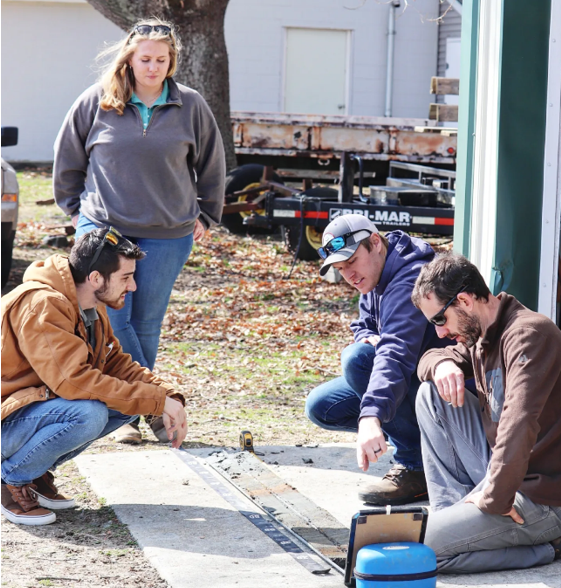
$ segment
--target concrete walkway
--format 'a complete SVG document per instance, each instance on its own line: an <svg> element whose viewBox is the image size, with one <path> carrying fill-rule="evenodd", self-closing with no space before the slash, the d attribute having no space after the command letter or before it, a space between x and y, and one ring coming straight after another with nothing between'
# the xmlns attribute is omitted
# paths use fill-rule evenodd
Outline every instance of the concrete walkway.
<svg viewBox="0 0 561 588"><path fill-rule="evenodd" d="M112 506L120 520L125 523L154 566L173 588L216 588L227 588L244 585L262 588L306 588L344 586L342 575L333 569L326 575L314 575L239 512L246 505L247 511L260 512L257 507L214 471L205 467L208 476L204 479L172 450L147 452L82 455L76 459L77 465L96 493ZM390 457L386 454L368 475L357 469L354 446L350 444L332 444L316 447L272 446L257 448L265 454L262 458L276 474L318 505L328 511L345 526L349 528L351 518L363 505L357 498L357 487L372 480L372 475L382 476L389 466ZM439 586L503 586L510 588L561 588L561 561L544 567L508 572L455 576L439 576ZM204 459L212 450L189 450L204 467ZM220 494L217 489L233 494L237 508ZM325 568L325 563L312 553L307 559L316 561Z"/></svg>

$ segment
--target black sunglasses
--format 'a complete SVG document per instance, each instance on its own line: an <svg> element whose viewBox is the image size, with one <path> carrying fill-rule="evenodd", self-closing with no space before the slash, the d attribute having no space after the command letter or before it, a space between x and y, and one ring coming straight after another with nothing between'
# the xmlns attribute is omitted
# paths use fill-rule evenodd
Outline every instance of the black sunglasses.
<svg viewBox="0 0 561 588"><path fill-rule="evenodd" d="M334 238L328 242L325 246L321 247L317 250L320 257L325 260L330 255L342 249L348 245L352 245L366 238L366 237L356 240L352 237L356 234L362 232L366 232L371 236L372 231L365 229L360 229Z"/></svg>
<svg viewBox="0 0 561 588"><path fill-rule="evenodd" d="M92 268L98 260L104 247L106 243L108 243L113 246L116 246L119 242L119 238L123 238L122 237L121 233L111 226L98 246L91 261L89 265L88 271L88 275L92 272Z"/></svg>
<svg viewBox="0 0 561 588"><path fill-rule="evenodd" d="M466 290L467 286L464 286L457 292L439 312L429 319L429 322L436 326L442 327L446 324L447 320L445 313L451 304L456 300L458 295Z"/></svg>
<svg viewBox="0 0 561 588"><path fill-rule="evenodd" d="M130 36L130 40L136 34L147 35L154 31L167 36L171 35L172 30L170 26L164 25L153 25L146 24L142 25L137 25L133 30Z"/></svg>

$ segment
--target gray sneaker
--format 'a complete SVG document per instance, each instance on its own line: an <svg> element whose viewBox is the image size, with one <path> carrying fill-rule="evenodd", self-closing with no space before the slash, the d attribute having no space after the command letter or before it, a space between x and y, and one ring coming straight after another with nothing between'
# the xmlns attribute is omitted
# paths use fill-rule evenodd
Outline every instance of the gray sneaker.
<svg viewBox="0 0 561 588"><path fill-rule="evenodd" d="M159 442L165 443L169 443L170 441L161 416L157 417L153 416L149 421L149 425L154 435L155 435Z"/></svg>
<svg viewBox="0 0 561 588"><path fill-rule="evenodd" d="M112 436L117 443L136 444L140 444L142 441L142 437L140 432L139 427L137 422L133 422L122 426L113 432Z"/></svg>
<svg viewBox="0 0 561 588"><path fill-rule="evenodd" d="M401 505L428 499L428 494L425 476L423 471L417 471L409 470L404 466L400 464L395 464L380 481L365 487L358 493L359 499L368 504L381 506L390 505Z"/></svg>

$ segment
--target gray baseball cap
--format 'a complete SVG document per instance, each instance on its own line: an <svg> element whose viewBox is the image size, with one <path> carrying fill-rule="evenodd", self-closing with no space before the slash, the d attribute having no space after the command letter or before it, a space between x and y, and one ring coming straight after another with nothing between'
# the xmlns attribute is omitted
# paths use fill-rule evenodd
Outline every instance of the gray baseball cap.
<svg viewBox="0 0 561 588"><path fill-rule="evenodd" d="M338 217L329 224L323 232L322 243L324 247L335 238L351 233L356 233L347 238L345 247L333 253L326 258L320 270L320 275L324 276L327 272L332 264L349 259L355 252L359 246L361 241L369 237L370 234L379 232L375 224L365 216L360 214L347 214Z"/></svg>

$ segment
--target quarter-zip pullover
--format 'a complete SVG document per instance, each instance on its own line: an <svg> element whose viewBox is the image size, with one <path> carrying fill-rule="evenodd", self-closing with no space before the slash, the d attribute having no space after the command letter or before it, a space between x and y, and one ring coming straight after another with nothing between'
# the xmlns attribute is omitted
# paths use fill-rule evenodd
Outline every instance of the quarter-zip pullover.
<svg viewBox="0 0 561 588"><path fill-rule="evenodd" d="M68 113L56 140L53 176L54 194L57 203L66 214L75 215L80 211L98 226L113 226L128 237L164 239L181 238L192 232L198 217L207 228L220 222L224 198L225 160L221 136L211 111L202 97L196 91L176 83L172 78L167 80L169 92L166 103L155 106L150 122L145 129L138 107L128 102L121 116L115 110L105 111L99 107L103 89L97 83L79 97Z"/></svg>

